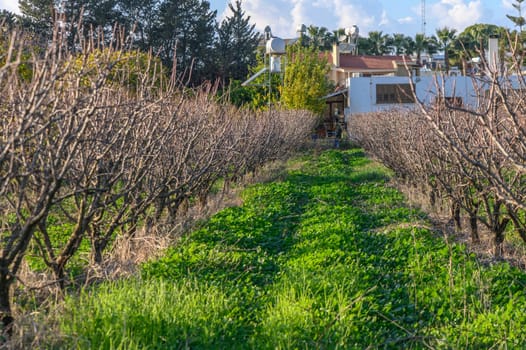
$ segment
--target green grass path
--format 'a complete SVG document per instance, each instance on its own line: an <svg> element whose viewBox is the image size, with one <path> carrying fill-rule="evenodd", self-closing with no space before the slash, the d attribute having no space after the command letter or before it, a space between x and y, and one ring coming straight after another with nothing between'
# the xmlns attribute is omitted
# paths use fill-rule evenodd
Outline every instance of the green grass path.
<svg viewBox="0 0 526 350"><path fill-rule="evenodd" d="M104 284L69 299L61 323L66 347L105 349L392 349L459 348L523 348L526 343L526 276L504 263L484 268L459 244L447 244L431 230L423 214L407 206L402 195L387 185L388 173L385 168L368 160L359 149L340 151L333 150L296 160L284 181L255 185L243 192L243 206L225 209L210 219L160 259L143 266L141 278Z"/></svg>

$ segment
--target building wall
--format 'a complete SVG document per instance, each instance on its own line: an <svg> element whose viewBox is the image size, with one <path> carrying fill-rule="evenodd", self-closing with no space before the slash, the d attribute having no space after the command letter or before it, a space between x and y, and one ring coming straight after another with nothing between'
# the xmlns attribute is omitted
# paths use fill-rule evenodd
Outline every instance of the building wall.
<svg viewBox="0 0 526 350"><path fill-rule="evenodd" d="M412 78L415 85L416 97L425 104L430 106L436 99L437 95L437 91L442 91L445 98L461 98L464 106L470 106L475 107L477 102L477 97L476 90L477 82L470 77L462 76L446 77L428 76L408 78L410 77L384 76L373 76L371 77L357 77L348 79L348 107L345 112L346 116L352 114L374 112L389 110L396 108L415 108L416 104L412 103L398 104L379 104L376 100L376 85L381 84L408 84Z"/></svg>

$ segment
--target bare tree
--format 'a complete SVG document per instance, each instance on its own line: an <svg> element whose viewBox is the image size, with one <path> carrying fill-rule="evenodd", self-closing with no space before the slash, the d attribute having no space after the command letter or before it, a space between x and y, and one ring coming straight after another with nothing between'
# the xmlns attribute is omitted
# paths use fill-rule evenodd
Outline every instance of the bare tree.
<svg viewBox="0 0 526 350"><path fill-rule="evenodd" d="M82 82L83 74L74 75L70 74L72 62L67 52L62 51L63 38L57 27L54 33L54 39L42 54L38 54L25 45L23 34L14 32L10 39L5 64L0 69L0 84L2 91L1 109L3 114L1 127L2 143L0 154L0 212L2 233L0 263L0 313L5 326L8 327L12 319L10 289L15 280L25 253L37 227L48 215L51 208L62 200L61 192L67 184L68 173L84 145L84 137L89 129L91 117L94 113L98 96L96 92L103 84L105 73L101 74L88 89L90 93L79 94L79 86ZM22 69L29 69L29 74L21 74Z"/></svg>
<svg viewBox="0 0 526 350"><path fill-rule="evenodd" d="M61 287L65 287L68 262L77 254L82 241L88 239L91 244L92 262L101 264L104 252L118 234L132 236L138 225L163 218L174 218L185 202L192 201L204 202L218 179L238 177L259 167L270 160L289 155L291 151L298 149L308 137L316 119L311 113L300 111L275 111L258 114L237 109L218 102L215 97L217 86L210 84L191 90L164 81L164 72L151 55L144 59L129 52L122 46L123 36L113 35L122 40L105 44L86 37L79 41L75 53L68 52L60 28L55 28L54 40L41 53L26 42L22 33L2 31L0 43L6 43L3 64L0 68L1 112L0 141L0 317L7 330L13 321L11 292L26 252L33 243ZM58 220L72 227L64 242L58 239L49 227ZM130 60L138 63L135 67L127 64Z"/></svg>
<svg viewBox="0 0 526 350"><path fill-rule="evenodd" d="M525 81L519 70L510 71L519 67L523 56L512 54L512 65L491 65L487 62L483 62L484 71L482 75L474 77L472 83L478 95L478 104L474 106L461 106L454 103L454 99L445 99L444 84L439 76L436 81L435 105L431 106L419 102L419 109L413 113L402 113L395 111L372 116L353 116L349 129L363 146L395 171L398 176L425 192L430 189L432 203L437 196L447 201L451 217L457 228L461 228L461 216L464 211L469 217L472 240L476 243L479 239L477 223L483 223L493 234L495 256L501 256L505 230L511 221L522 238L526 241L526 222L523 218L526 204L525 172L526 150L524 87Z"/></svg>

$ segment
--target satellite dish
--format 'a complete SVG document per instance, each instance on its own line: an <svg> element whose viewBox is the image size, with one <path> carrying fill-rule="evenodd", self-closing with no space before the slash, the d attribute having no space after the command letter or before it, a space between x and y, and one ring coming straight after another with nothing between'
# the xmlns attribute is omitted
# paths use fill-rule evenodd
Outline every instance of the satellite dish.
<svg viewBox="0 0 526 350"><path fill-rule="evenodd" d="M347 37L346 35L340 35L338 38L338 42L342 42L346 41Z"/></svg>
<svg viewBox="0 0 526 350"><path fill-rule="evenodd" d="M349 35L353 38L357 38L359 35L359 28L355 25L353 25L350 29L350 33Z"/></svg>
<svg viewBox="0 0 526 350"><path fill-rule="evenodd" d="M359 35L359 28L355 25L353 25L353 26L349 28L345 28L345 34L352 39L356 39Z"/></svg>

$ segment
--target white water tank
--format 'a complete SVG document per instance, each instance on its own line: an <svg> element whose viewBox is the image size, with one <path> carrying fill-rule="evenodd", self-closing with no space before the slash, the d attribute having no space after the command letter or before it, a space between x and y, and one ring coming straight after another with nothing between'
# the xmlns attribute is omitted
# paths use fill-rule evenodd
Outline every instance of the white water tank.
<svg viewBox="0 0 526 350"><path fill-rule="evenodd" d="M272 37L274 38L269 39L266 44L266 53L272 55L281 55L285 54L285 42L283 39L276 37Z"/></svg>
<svg viewBox="0 0 526 350"><path fill-rule="evenodd" d="M273 73L281 73L281 57L279 56L271 56L270 59L270 72Z"/></svg>

